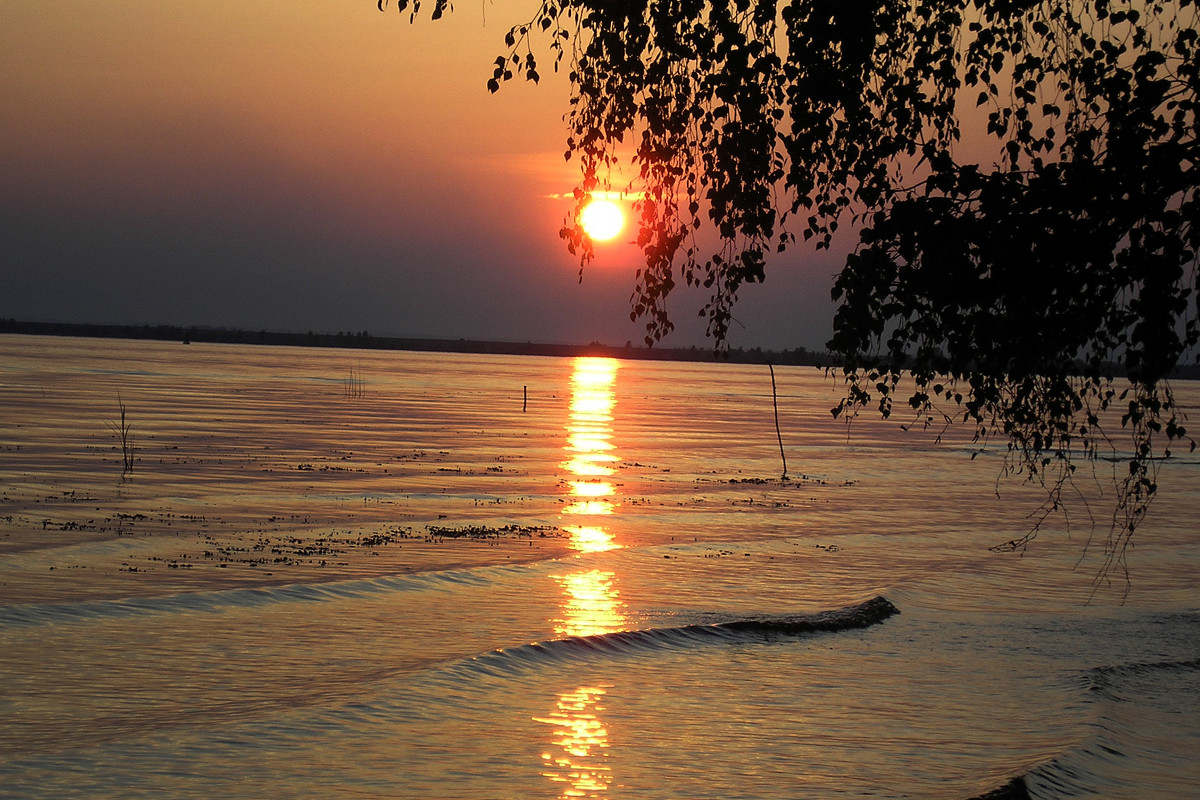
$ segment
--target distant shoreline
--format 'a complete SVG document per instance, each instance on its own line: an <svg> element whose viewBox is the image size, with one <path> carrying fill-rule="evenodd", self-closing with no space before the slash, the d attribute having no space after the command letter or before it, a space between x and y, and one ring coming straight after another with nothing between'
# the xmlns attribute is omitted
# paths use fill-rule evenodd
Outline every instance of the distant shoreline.
<svg viewBox="0 0 1200 800"><path fill-rule="evenodd" d="M515 355L556 356L560 357L599 356L629 359L708 362L749 363L826 367L834 363L829 353L808 351L804 348L776 351L734 348L717 352L709 348L653 348L628 346L616 347L595 342L585 345L492 341L461 339L435 339L374 336L367 332L303 333L249 330L200 326L187 327L170 325L130 325L32 322L5 319L0 321L0 333L165 341L246 344L272 346L287 346Z"/></svg>
<svg viewBox="0 0 1200 800"><path fill-rule="evenodd" d="M814 352L803 348L775 351L758 348L732 348L720 351L692 346L687 348L612 346L596 342L584 345L454 339L442 339L375 336L366 331L336 333L257 331L207 326L133 325L33 322L0 318L0 334L46 335L143 340L286 346L480 354L548 356L557 357L597 356L643 360L810 366L823 369L837 366L837 359L829 352ZM1172 371L1170 379L1200 380L1200 364L1181 364ZM1114 365L1113 375L1121 372Z"/></svg>

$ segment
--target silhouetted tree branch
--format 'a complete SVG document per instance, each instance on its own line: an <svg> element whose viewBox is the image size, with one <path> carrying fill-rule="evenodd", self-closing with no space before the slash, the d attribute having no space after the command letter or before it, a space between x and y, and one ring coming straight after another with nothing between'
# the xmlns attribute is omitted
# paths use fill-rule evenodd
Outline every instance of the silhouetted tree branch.
<svg viewBox="0 0 1200 800"><path fill-rule="evenodd" d="M1166 376L1197 344L1197 253L1200 246L1196 101L1200 80L1200 23L1192 0L778 0L546 0L529 22L511 29L488 85L492 92L516 76L539 81L539 50L572 82L566 155L582 165L576 207L560 234L585 267L593 245L577 223L578 211L594 191L609 189L615 167L629 162L644 263L637 273L631 316L645 321L650 344L674 328L664 303L679 281L711 292L701 312L718 345L724 342L740 287L764 280L768 255L804 240L822 250L847 220L859 237L831 291L838 304L830 348L841 359L846 395L832 413L850 418L870 405L887 418L897 402L924 425L951 419L973 425L977 442L1006 441L1007 468L1047 487L1047 510L1056 510L1080 460L1109 454L1124 461L1107 553L1110 564L1122 564L1126 546L1156 493L1156 460L1189 439ZM1107 436L1104 421L1116 411L1129 440L1118 447ZM397 0L397 8L416 14L420 5Z"/></svg>

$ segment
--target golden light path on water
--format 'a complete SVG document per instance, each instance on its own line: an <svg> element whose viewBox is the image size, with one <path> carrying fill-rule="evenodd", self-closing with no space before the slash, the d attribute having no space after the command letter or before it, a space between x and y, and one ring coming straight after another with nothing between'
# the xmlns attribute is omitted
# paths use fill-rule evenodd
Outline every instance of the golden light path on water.
<svg viewBox="0 0 1200 800"><path fill-rule="evenodd" d="M615 488L611 480L617 460L612 429L618 363L615 359L582 357L575 360L571 383L572 391L565 449L568 457L560 466L568 473L570 493L562 513L580 521L564 528L570 535L572 548L582 553L596 553L620 548L602 521L617 509ZM552 742L557 751L542 753L545 777L562 786L560 798L602 798L612 783L612 770L608 763L609 734L599 715L604 688L583 686L559 696L551 714L534 720L554 727ZM624 629L625 617L613 571L589 569L553 576L563 591L562 615L553 621L556 634L566 637L599 635Z"/></svg>

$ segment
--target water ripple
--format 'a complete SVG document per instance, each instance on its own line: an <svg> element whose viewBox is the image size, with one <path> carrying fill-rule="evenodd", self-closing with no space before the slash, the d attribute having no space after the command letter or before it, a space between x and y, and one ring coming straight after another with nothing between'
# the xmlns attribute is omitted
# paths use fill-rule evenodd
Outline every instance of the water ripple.
<svg viewBox="0 0 1200 800"><path fill-rule="evenodd" d="M1088 735L1078 747L1031 771L1027 778L1034 797L1141 796L1141 788L1154 785L1156 798L1195 798L1195 776L1173 775L1169 765L1193 757L1200 749L1200 659L1101 666L1082 675L1083 703L1090 707L1092 717Z"/></svg>
<svg viewBox="0 0 1200 800"><path fill-rule="evenodd" d="M379 578L194 592L152 597L136 597L82 602L27 604L0 607L0 627L65 623L146 615L194 612L214 613L235 608L255 608L279 603L324 602L367 597L389 592L412 592L486 585L502 577L501 573L524 569L524 565L476 568L380 577Z"/></svg>
<svg viewBox="0 0 1200 800"><path fill-rule="evenodd" d="M500 649L473 658L463 664L465 670L497 677L543 666L549 662L570 662L590 660L594 657L688 647L723 642L743 642L864 628L881 622L900 611L882 595L860 603L840 609L804 615L740 618L712 623L632 630L563 638Z"/></svg>

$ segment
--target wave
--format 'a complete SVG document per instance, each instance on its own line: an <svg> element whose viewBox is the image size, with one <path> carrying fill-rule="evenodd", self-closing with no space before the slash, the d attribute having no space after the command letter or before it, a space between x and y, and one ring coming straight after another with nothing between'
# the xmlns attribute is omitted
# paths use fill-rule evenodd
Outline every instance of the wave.
<svg viewBox="0 0 1200 800"><path fill-rule="evenodd" d="M1033 769L1001 789L974 800L1002 800L1035 797L1071 797L1092 796L1115 797L1153 796L1159 798L1195 798L1194 775L1180 774L1179 765L1192 763L1200 732L1200 658L1105 666L1092 669L1080 676L1083 701L1091 713L1090 732L1078 747Z"/></svg>
<svg viewBox="0 0 1200 800"><path fill-rule="evenodd" d="M1000 787L970 799L973 800L1032 800L1026 781L1024 777L1017 777Z"/></svg>
<svg viewBox="0 0 1200 800"><path fill-rule="evenodd" d="M496 579L498 573L521 569L524 565L505 565L317 583L251 587L144 597L136 597L64 603L25 604L0 607L0 627L80 622L98 619L123 618L150 614L192 612L217 613L231 609L259 607L276 603L323 602L362 598L387 592L446 590L472 585L484 585Z"/></svg>
<svg viewBox="0 0 1200 800"><path fill-rule="evenodd" d="M1148 681L1156 681L1173 676L1182 677L1190 673L1200 672L1200 658L1184 660L1126 664L1100 667L1093 669L1084 676L1089 691L1101 693L1114 700L1126 699L1122 696L1122 689L1126 687L1140 688Z"/></svg>
<svg viewBox="0 0 1200 800"><path fill-rule="evenodd" d="M565 663L590 660L598 655L611 655L684 648L715 643L732 643L769 640L820 633L829 633L869 627L899 613L895 605L881 595L857 604L839 609L803 615L747 617L708 623L630 630L542 641L509 648L503 648L469 659L462 667L472 672L500 677L551 662Z"/></svg>

